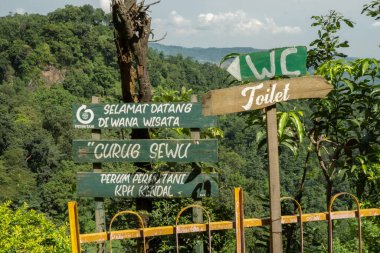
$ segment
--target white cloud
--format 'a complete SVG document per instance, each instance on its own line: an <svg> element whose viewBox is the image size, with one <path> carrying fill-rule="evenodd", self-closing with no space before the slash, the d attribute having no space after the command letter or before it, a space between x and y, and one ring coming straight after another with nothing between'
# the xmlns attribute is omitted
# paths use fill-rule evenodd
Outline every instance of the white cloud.
<svg viewBox="0 0 380 253"><path fill-rule="evenodd" d="M203 29L226 32L242 34L253 33L259 33L264 31L268 31L273 34L283 33L292 34L301 32L301 29L297 26L293 27L289 26L280 26L276 24L273 18L267 18L263 21L256 18L250 17L242 10L238 10L234 12L217 13L219 14L210 13L200 14L198 17L198 25L199 29Z"/></svg>
<svg viewBox="0 0 380 253"><path fill-rule="evenodd" d="M23 15L21 14L25 14L26 10L25 12L25 9L21 8L17 8L15 11L15 13Z"/></svg>
<svg viewBox="0 0 380 253"><path fill-rule="evenodd" d="M301 28L297 26L292 27L290 26L278 26L275 22L273 18L266 18L266 29L270 31L271 31L272 34L284 33L289 34L294 34L299 33L301 32Z"/></svg>
<svg viewBox="0 0 380 253"><path fill-rule="evenodd" d="M155 30L156 30L161 34L165 34L167 32L168 36L175 35L190 35L195 33L196 31L192 28L192 24L191 20L187 19L180 15L175 11L171 11L169 16L167 19L163 19L159 18L154 20L152 24L153 24Z"/></svg>
<svg viewBox="0 0 380 253"><path fill-rule="evenodd" d="M240 10L233 12L228 12L215 14L213 13L200 14L198 17L198 27L201 29L213 30L217 31L230 32L257 32L261 30L263 25L261 21L253 18L248 18L245 12Z"/></svg>
<svg viewBox="0 0 380 253"><path fill-rule="evenodd" d="M170 19L171 23L175 26L189 26L191 25L191 21L178 14L176 11L171 11L170 15Z"/></svg>
<svg viewBox="0 0 380 253"><path fill-rule="evenodd" d="M166 34L167 41L175 41L176 44L180 41L187 45L191 43L199 45L204 45L211 42L215 44L226 42L231 38L239 37L239 41L242 42L247 40L251 41L254 35L266 36L295 34L303 32L299 26L282 25L278 25L273 18L265 18L261 19L249 16L249 14L242 10L231 11L218 13L209 12L200 14L194 19L182 15L177 11L172 11L165 17L157 18L153 20L152 24L154 31L156 37L160 37Z"/></svg>
<svg viewBox="0 0 380 253"><path fill-rule="evenodd" d="M111 0L99 0L99 3L101 7L103 10L104 11L107 13L111 12L110 11L110 4Z"/></svg>
<svg viewBox="0 0 380 253"><path fill-rule="evenodd" d="M377 22L372 23L372 26L376 27L380 27L380 21L375 21Z"/></svg>

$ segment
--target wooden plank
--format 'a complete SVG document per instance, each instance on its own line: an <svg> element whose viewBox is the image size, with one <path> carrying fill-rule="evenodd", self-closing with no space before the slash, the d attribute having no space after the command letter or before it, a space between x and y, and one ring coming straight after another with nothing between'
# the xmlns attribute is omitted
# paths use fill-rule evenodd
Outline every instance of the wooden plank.
<svg viewBox="0 0 380 253"><path fill-rule="evenodd" d="M142 139L138 140L127 139L125 140L101 140L97 141L87 140L73 140L73 158L75 162L85 163L88 162L218 162L217 151L217 140L211 139L201 140L153 139Z"/></svg>
<svg viewBox="0 0 380 253"><path fill-rule="evenodd" d="M324 78L317 76L307 76L305 77L301 77L277 80L271 80L258 83L251 83L244 85L210 91L204 95L202 100L203 106L203 114L207 116L210 115L220 115L224 114L248 111L267 107L278 102L283 102L296 99L315 98L321 98L326 96L333 87Z"/></svg>
<svg viewBox="0 0 380 253"><path fill-rule="evenodd" d="M198 128L216 126L217 122L216 117L204 117L202 114L202 107L201 103L127 103L123 104L106 104L72 105L73 124L74 128L85 129L116 128L175 128L179 127L190 128Z"/></svg>
<svg viewBox="0 0 380 253"><path fill-rule="evenodd" d="M227 68L227 71L239 81L259 81L273 79L271 78L284 76L293 77L305 75L307 71L306 67L307 51L306 47L302 46L298 46L296 47L289 47L266 50L241 55L235 58Z"/></svg>
<svg viewBox="0 0 380 253"><path fill-rule="evenodd" d="M77 195L83 197L113 197L136 198L177 198L192 197L196 198L209 197L218 197L218 173L205 174L176 172L172 173L102 173L81 172L77 174Z"/></svg>
<svg viewBox="0 0 380 253"><path fill-rule="evenodd" d="M148 237L170 235L175 235L175 226L163 226L161 227L152 227L144 229L144 236ZM112 235L114 239L124 239L141 238L142 234L140 229L131 229L127 230L113 231ZM108 240L107 233L104 232L100 233L80 234L80 243L104 242ZM183 225L178 225L178 229L181 234L186 233L202 232L207 231L208 224L187 224ZM244 227L247 228L253 227L268 226L270 222L269 218L249 218L244 220ZM236 225L231 221L216 221L209 224L211 231L227 230L234 229ZM311 213L302 215L302 221L306 222L327 221L327 213ZM380 216L380 208L372 208L370 209L363 209L359 212L361 217L365 217ZM351 210L349 211L338 211L333 213L339 220L342 217L348 217L356 218L356 210ZM282 224L298 223L298 215L281 216Z"/></svg>

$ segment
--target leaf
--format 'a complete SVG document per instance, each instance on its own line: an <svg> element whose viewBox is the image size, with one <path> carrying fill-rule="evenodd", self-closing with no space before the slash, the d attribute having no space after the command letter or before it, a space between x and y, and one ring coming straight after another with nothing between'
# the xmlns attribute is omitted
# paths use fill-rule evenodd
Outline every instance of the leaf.
<svg viewBox="0 0 380 253"><path fill-rule="evenodd" d="M337 46L337 47L341 47L345 48L349 47L348 41L345 41L343 42L338 45Z"/></svg>
<svg viewBox="0 0 380 253"><path fill-rule="evenodd" d="M354 88L352 82L349 80L345 79L343 82L348 86L351 92L351 94L354 90ZM344 89L344 87L339 88L342 89L339 91L343 91Z"/></svg>
<svg viewBox="0 0 380 253"><path fill-rule="evenodd" d="M265 132L263 131L259 131L256 135L256 142L258 143L264 139L266 138L264 138L265 136Z"/></svg>
<svg viewBox="0 0 380 253"><path fill-rule="evenodd" d="M294 145L291 144L287 142L281 142L280 145L282 145L290 149L292 152L294 156L298 156L298 148Z"/></svg>
<svg viewBox="0 0 380 253"><path fill-rule="evenodd" d="M297 134L299 138L300 143L302 143L304 135L304 131L302 122L299 116L294 112L289 112L290 116L290 118L295 126L296 126L297 132Z"/></svg>
<svg viewBox="0 0 380 253"><path fill-rule="evenodd" d="M370 95L373 97L379 96L380 94L380 89L378 90L376 90L372 91Z"/></svg>
<svg viewBox="0 0 380 253"><path fill-rule="evenodd" d="M347 26L351 27L352 29L354 27L354 23L351 21L347 19L343 19L343 20Z"/></svg>
<svg viewBox="0 0 380 253"><path fill-rule="evenodd" d="M267 138L263 138L258 144L258 149L260 149L265 145L267 140L265 139Z"/></svg>
<svg viewBox="0 0 380 253"><path fill-rule="evenodd" d="M289 118L289 114L287 112L278 113L280 114L280 119L278 125L278 132L279 138L281 138L285 130L285 126L286 128L288 120Z"/></svg>
<svg viewBox="0 0 380 253"><path fill-rule="evenodd" d="M230 53L224 56L221 60L219 64L221 65L226 61L230 59L232 59L237 57L241 54L234 52L232 53Z"/></svg>
<svg viewBox="0 0 380 253"><path fill-rule="evenodd" d="M349 119L348 121L352 123L358 127L360 130L361 126L361 125L358 119Z"/></svg>
<svg viewBox="0 0 380 253"><path fill-rule="evenodd" d="M368 60L364 62L361 69L362 75L366 75L365 74L367 71L369 67L369 61Z"/></svg>

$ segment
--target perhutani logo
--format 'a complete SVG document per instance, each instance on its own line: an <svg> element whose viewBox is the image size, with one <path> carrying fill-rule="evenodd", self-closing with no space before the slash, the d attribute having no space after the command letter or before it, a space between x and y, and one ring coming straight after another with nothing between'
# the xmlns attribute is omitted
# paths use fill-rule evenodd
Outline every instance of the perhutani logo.
<svg viewBox="0 0 380 253"><path fill-rule="evenodd" d="M85 105L81 105L77 110L76 115L77 121L81 123L83 125L77 125L74 127L79 128L94 128L94 125L89 125L94 119L94 113L91 109L87 109L87 106Z"/></svg>

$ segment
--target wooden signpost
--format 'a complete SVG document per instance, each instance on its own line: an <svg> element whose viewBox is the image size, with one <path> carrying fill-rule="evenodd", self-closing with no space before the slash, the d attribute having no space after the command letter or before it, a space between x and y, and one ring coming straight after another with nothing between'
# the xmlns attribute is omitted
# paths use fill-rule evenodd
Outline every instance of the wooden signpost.
<svg viewBox="0 0 380 253"><path fill-rule="evenodd" d="M87 140L73 140L73 157L74 161L83 163L88 162L217 162L217 140L206 139L204 140L184 140L170 139L166 140L158 139L130 139L126 140L101 140L97 141Z"/></svg>
<svg viewBox="0 0 380 253"><path fill-rule="evenodd" d="M98 201L106 197L151 198L177 198L192 197L198 204L202 197L218 197L217 173L203 174L196 168L190 173L177 172L173 173L102 173L101 168L101 162L217 162L217 140L201 140L199 132L194 136L194 129L215 126L217 122L216 117L205 117L202 113L202 105L196 101L195 95L190 103L139 103L107 104L73 105L73 127L79 129L92 129L94 140L73 140L73 161L84 163L91 161L94 165L94 173L77 173L77 195L84 197L95 197L96 203L96 225L104 223L104 217L100 217L100 213L104 213L102 202ZM191 140L164 139L166 140L150 139L100 140L100 129L107 128L191 128ZM198 221L203 219L201 211L196 209L194 219ZM201 241L196 248L197 253L203 252L203 245ZM99 252L104 252L104 244L100 243Z"/></svg>
<svg viewBox="0 0 380 253"><path fill-rule="evenodd" d="M72 109L73 113L73 124L74 128L85 129L118 128L175 128L179 127L188 128L198 128L216 126L216 117L204 117L202 114L202 107L201 103L125 103L123 104L102 104L80 105L73 105Z"/></svg>
<svg viewBox="0 0 380 253"><path fill-rule="evenodd" d="M219 115L238 112L243 112L263 108L265 108L266 113L267 127L268 161L269 166L268 170L269 184L271 231L271 253L277 253L282 252L282 233L281 216L280 193L280 180L278 150L276 107L276 102L283 102L295 99L314 98L321 98L327 95L333 87L321 77L315 76L298 77L306 74L306 47L292 47L288 48L275 49L263 52L258 52L241 56L236 58L227 69L234 77L241 81L256 81L249 84L211 91L204 95L202 101L204 115ZM278 80L267 80L275 77L288 76L294 77Z"/></svg>
<svg viewBox="0 0 380 253"><path fill-rule="evenodd" d="M98 173L82 172L77 174L77 195L84 197L115 197L138 198L176 198L191 197L195 198L208 197L218 197L217 173L203 174L179 172L171 173Z"/></svg>

